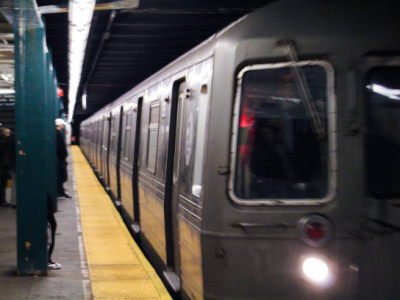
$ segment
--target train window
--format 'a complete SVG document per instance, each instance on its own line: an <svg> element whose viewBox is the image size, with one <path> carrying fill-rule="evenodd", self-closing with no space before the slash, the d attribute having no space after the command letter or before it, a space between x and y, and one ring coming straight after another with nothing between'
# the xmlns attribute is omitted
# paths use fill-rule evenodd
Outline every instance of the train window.
<svg viewBox="0 0 400 300"><path fill-rule="evenodd" d="M328 105L328 67L321 63L310 63L287 64L276 64L252 66L245 68L239 75L239 86L238 90L236 140L233 152L237 156L233 158L234 177L231 182L234 198L243 204L254 204L272 200L272 204L294 203L302 200L313 201L326 198L329 191L329 180L330 162L334 161L329 155L328 135L335 131L328 127L328 115L334 115L334 109ZM329 80L333 80L332 75L330 71Z"/></svg>
<svg viewBox="0 0 400 300"><path fill-rule="evenodd" d="M192 194L197 197L200 197L201 193L202 185L202 173L204 161L205 140L206 136L207 116L207 111L209 95L208 92L208 87L205 83L201 88L199 96L197 114L198 112L197 121L196 138L195 151L194 170L193 177Z"/></svg>
<svg viewBox="0 0 400 300"><path fill-rule="evenodd" d="M159 102L153 102L150 107L150 113L148 133L147 157L147 170L155 175L157 151L158 137L159 120L160 106Z"/></svg>
<svg viewBox="0 0 400 300"><path fill-rule="evenodd" d="M131 126L132 120L132 113L129 113L125 115L126 120L125 121L125 131L124 150L123 157L127 160L129 160L130 147L131 143L131 130L132 124Z"/></svg>
<svg viewBox="0 0 400 300"><path fill-rule="evenodd" d="M109 121L107 120L105 120L104 124L103 133L103 137L102 141L103 143L103 147L106 149L108 146L108 137L109 131L108 133L109 129Z"/></svg>
<svg viewBox="0 0 400 300"><path fill-rule="evenodd" d="M111 119L111 130L110 143L111 153L115 153L116 151L117 138L116 137L116 119L114 115Z"/></svg>
<svg viewBox="0 0 400 300"><path fill-rule="evenodd" d="M391 199L400 197L400 162L398 158L400 153L400 67L376 67L371 69L367 77L366 91L368 108L367 113L368 127L366 143L367 151L367 182L369 194L376 198Z"/></svg>

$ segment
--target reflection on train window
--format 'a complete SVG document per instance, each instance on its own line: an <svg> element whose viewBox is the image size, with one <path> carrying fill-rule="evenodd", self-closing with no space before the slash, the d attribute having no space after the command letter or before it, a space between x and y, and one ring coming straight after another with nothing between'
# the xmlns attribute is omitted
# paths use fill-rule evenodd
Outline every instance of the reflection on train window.
<svg viewBox="0 0 400 300"><path fill-rule="evenodd" d="M132 117L132 113L129 113L125 115L125 134L124 147L124 151L123 156L125 160L129 160L130 147L131 143L131 129Z"/></svg>
<svg viewBox="0 0 400 300"><path fill-rule="evenodd" d="M101 149L102 145L103 128L103 120L100 120L99 123L98 139L98 148Z"/></svg>
<svg viewBox="0 0 400 300"><path fill-rule="evenodd" d="M318 65L297 66L298 73L293 67L251 69L244 73L242 80L241 100L234 187L235 195L244 200L267 199L318 199L323 198L327 195L328 187L328 159L327 118L327 77L325 69ZM320 123L314 122L317 117ZM301 85L306 88L300 90Z"/></svg>
<svg viewBox="0 0 400 300"><path fill-rule="evenodd" d="M207 83L201 86L198 102L197 109L197 126L196 131L195 154L193 175L192 194L197 197L201 197L202 183L202 179L204 159L205 144L206 140L207 114L208 103L209 99L208 88Z"/></svg>
<svg viewBox="0 0 400 300"><path fill-rule="evenodd" d="M116 153L117 144L116 131L116 119L114 115L111 120L112 125L110 141L111 149L111 153Z"/></svg>
<svg viewBox="0 0 400 300"><path fill-rule="evenodd" d="M102 138L103 146L106 150L108 146L108 145L109 123L108 119L107 121L106 119L104 123L103 134L103 140Z"/></svg>
<svg viewBox="0 0 400 300"><path fill-rule="evenodd" d="M159 119L159 115L160 109L158 101L157 103L155 103L151 104L150 110L149 127L148 131L147 164L147 170L152 173L155 174L156 163L157 151L158 137Z"/></svg>
<svg viewBox="0 0 400 300"><path fill-rule="evenodd" d="M400 135L400 67L376 67L369 72L368 81L366 88L367 92L368 114L367 155L367 178L369 192L372 197L391 199L400 197Z"/></svg>

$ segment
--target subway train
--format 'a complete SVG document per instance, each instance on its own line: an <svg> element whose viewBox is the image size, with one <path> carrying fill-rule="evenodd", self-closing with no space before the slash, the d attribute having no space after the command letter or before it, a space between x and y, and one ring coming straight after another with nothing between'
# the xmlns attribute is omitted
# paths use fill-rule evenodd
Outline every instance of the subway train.
<svg viewBox="0 0 400 300"><path fill-rule="evenodd" d="M368 299L398 299L400 292L400 76L400 3L390 2L323 1L311 0L298 1L281 0L272 3L240 19L179 58L81 123L81 148L118 206L125 221L171 289L186 299Z"/></svg>

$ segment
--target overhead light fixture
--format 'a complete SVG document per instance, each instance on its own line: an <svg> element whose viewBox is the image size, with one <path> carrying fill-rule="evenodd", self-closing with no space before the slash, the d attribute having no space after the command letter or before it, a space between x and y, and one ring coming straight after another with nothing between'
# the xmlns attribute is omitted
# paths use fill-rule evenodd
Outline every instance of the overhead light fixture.
<svg viewBox="0 0 400 300"><path fill-rule="evenodd" d="M0 76L4 81L8 82L10 79L10 77L5 74L0 74Z"/></svg>
<svg viewBox="0 0 400 300"><path fill-rule="evenodd" d="M83 110L86 110L87 104L87 95L86 91L85 91L82 97L82 106Z"/></svg>
<svg viewBox="0 0 400 300"><path fill-rule="evenodd" d="M72 121L81 75L82 67L84 59L87 42L90 30L91 23L96 2L95 0L69 0L69 57L68 55L69 62L69 106L68 122Z"/></svg>
<svg viewBox="0 0 400 300"><path fill-rule="evenodd" d="M0 89L0 94L14 94L15 92L15 90L13 89Z"/></svg>

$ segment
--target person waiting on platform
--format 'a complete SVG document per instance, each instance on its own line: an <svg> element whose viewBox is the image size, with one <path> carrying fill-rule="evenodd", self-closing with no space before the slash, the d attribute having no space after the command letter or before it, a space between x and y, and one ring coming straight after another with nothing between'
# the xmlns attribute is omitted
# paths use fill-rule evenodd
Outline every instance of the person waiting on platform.
<svg viewBox="0 0 400 300"><path fill-rule="evenodd" d="M57 226L57 223L54 215L56 211L53 202L49 193L47 193L47 217L49 229L48 234L48 269L54 269L52 270L60 269L62 265L53 260L52 259L52 254L54 249L55 243L55 238Z"/></svg>
<svg viewBox="0 0 400 300"><path fill-rule="evenodd" d="M56 143L57 151L56 156L57 154L57 185L58 197L72 198L67 194L66 195L63 185L63 183L67 181L68 177L67 168L67 158L68 154L65 141L61 131L65 128L65 120L58 118L55 120L56 130Z"/></svg>
<svg viewBox="0 0 400 300"><path fill-rule="evenodd" d="M6 200L6 192L7 182L9 174L9 168L7 164L7 146L8 138L10 134L10 130L7 128L0 128L0 207L9 207L10 205Z"/></svg>
<svg viewBox="0 0 400 300"><path fill-rule="evenodd" d="M11 132L12 131L6 128L5 131L6 138L5 153L5 160L4 162L9 172L9 176L11 177L12 185L11 200L11 204L12 208L16 208L16 155L15 138L15 134Z"/></svg>

